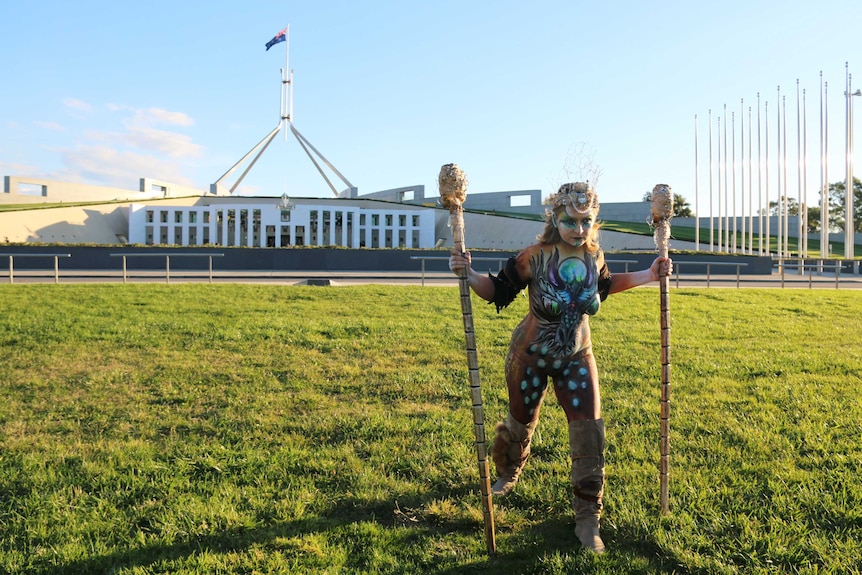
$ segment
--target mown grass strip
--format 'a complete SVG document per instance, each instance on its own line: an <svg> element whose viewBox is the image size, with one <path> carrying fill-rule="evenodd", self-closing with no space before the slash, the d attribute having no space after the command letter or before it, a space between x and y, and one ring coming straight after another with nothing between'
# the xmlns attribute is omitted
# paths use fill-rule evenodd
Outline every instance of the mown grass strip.
<svg viewBox="0 0 862 575"><path fill-rule="evenodd" d="M838 290L672 290L671 516L660 519L658 508L658 409L660 374L657 288L642 288L610 297L592 321L608 430L608 483L603 533L610 552L597 558L577 550L569 506L567 437L563 413L549 396L524 478L510 498L495 500L499 556L486 558L457 289L384 286L127 285L0 285L0 448L0 571L32 573L573 573L854 573L862 561L861 407L854 397L862 378L862 295ZM486 414L491 424L506 413L502 370L509 334L527 308L520 298L500 316L478 301L474 309Z"/></svg>

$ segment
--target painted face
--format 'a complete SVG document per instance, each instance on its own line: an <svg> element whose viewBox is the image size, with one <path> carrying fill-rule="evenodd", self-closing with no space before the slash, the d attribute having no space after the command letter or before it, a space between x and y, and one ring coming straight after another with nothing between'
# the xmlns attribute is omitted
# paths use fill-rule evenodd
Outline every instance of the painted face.
<svg viewBox="0 0 862 575"><path fill-rule="evenodd" d="M579 214L567 205L565 211L561 212L555 216L556 226L563 241L575 247L579 247L583 245L588 238L595 224L595 215L592 211L586 214Z"/></svg>

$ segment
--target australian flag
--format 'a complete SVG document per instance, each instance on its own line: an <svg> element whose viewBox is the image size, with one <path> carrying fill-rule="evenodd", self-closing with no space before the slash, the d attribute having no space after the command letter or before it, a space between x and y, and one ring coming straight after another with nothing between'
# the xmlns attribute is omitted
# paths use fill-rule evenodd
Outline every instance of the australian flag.
<svg viewBox="0 0 862 575"><path fill-rule="evenodd" d="M286 40L286 34L287 28L284 28L275 35L270 41L266 43L266 48L267 52L273 45L277 44Z"/></svg>

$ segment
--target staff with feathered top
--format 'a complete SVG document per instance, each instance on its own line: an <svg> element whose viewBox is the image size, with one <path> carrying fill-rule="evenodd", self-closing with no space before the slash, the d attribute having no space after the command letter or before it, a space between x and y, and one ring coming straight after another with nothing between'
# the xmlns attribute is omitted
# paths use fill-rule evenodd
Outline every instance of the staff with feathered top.
<svg viewBox="0 0 862 575"><path fill-rule="evenodd" d="M514 488L529 456L531 439L539 419L540 408L550 383L567 417L572 460L571 479L576 524L575 533L583 547L598 553L605 550L598 530L603 494L605 430L602 417L598 373L592 350L589 317L598 312L601 302L609 295L657 280L671 271L672 263L668 257L657 257L650 267L643 270L611 275L598 242L598 196L589 182L566 183L547 200L546 224L537 241L510 259L498 275L484 275L472 270L470 254L454 250L450 256L450 269L458 275L465 273L470 287L480 297L496 305L498 312L509 304L521 290L528 288L529 311L513 332L506 362L509 411L505 421L498 423L492 451L498 478L492 489L494 495L505 496Z"/></svg>

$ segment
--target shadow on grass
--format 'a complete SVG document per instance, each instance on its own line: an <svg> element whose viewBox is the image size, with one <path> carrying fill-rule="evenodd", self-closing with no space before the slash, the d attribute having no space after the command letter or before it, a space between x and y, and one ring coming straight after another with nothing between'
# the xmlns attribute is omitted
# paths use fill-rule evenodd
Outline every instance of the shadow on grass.
<svg viewBox="0 0 862 575"><path fill-rule="evenodd" d="M223 553L240 552L258 546L270 548L278 541L314 534L327 533L335 540L357 536L338 533L352 525L363 522L374 524L385 530L406 527L404 537L413 545L450 533L477 534L481 537L482 526L468 519L430 521L405 518L404 509L422 508L425 502L418 498L399 497L398 502L361 501L346 499L316 517L284 522L275 519L260 527L227 529L218 533L194 537L168 544L153 544L75 560L60 562L56 559L47 558L33 564L28 572L37 575L52 575L114 573L122 569L148 569L156 565L186 559L202 553ZM356 572L362 572L362 553L349 556L347 567ZM453 497L469 497L467 493L452 493ZM375 542L366 542L361 547L370 548ZM160 573L166 565L159 565Z"/></svg>
<svg viewBox="0 0 862 575"><path fill-rule="evenodd" d="M31 573L43 575L113 573L123 569L164 570L168 563L183 561L199 554L241 553L254 547L280 550L296 557L295 566L309 569L310 562L303 557L304 550L284 548L283 541L326 532L330 541L349 549L344 572L364 573L369 554L379 553L379 544L386 545L404 566L402 573L414 573L419 563L422 572L435 575L453 575L463 573L499 574L580 572L649 573L694 573L674 557L669 557L646 529L623 526L604 536L610 552L600 557L581 549L574 535L574 519L569 515L548 518L516 532L502 528L497 529L497 552L493 557L478 556L443 559L421 554L443 536L453 533L483 542L483 526L468 518L434 520L411 518L402 511L424 507L426 497L412 499L399 498L399 503L344 500L318 517L285 522L273 521L260 527L227 529L221 532L166 544L155 544L52 565L34 565ZM358 523L370 523L385 530L402 528L396 536L398 544L359 540L372 535L346 531ZM476 497L471 493L452 493L452 497ZM331 571L333 565L323 563L320 568ZM383 571L394 573L391 567Z"/></svg>

